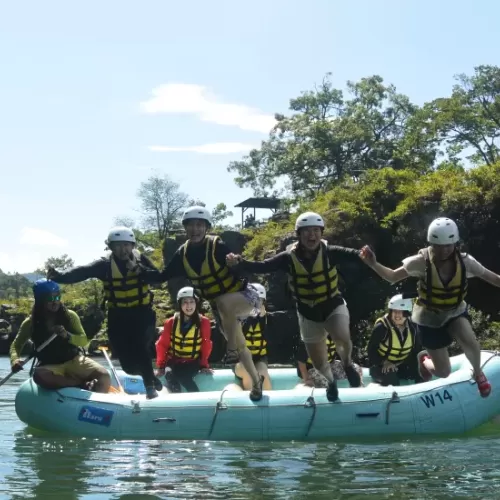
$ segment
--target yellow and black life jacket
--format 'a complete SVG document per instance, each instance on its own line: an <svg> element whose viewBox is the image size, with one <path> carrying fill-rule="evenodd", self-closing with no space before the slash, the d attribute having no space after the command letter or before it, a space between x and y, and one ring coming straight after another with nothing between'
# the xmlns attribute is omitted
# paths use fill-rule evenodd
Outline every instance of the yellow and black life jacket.
<svg viewBox="0 0 500 500"><path fill-rule="evenodd" d="M298 258L296 252L298 243L294 243L289 250L291 262L290 268L289 285L293 295L296 301L311 307L326 301L341 294L338 288L338 273L335 265L330 264L328 257L326 241L322 240L314 263L311 271L308 271Z"/></svg>
<svg viewBox="0 0 500 500"><path fill-rule="evenodd" d="M376 320L375 325L379 323L383 323L387 331L387 334L383 341L379 344L378 351L379 355L391 362L396 363L404 361L410 354L414 346L415 331L412 323L408 321L405 332L407 336L402 344L401 337L396 326L391 323L386 315Z"/></svg>
<svg viewBox="0 0 500 500"><path fill-rule="evenodd" d="M417 304L432 310L442 311L457 308L465 298L467 294L468 285L465 265L459 251L455 251L455 274L448 283L444 285L435 266L430 257L428 248L419 251L424 256L426 265L426 278L419 280L417 289L418 293Z"/></svg>
<svg viewBox="0 0 500 500"><path fill-rule="evenodd" d="M188 240L181 249L181 256L188 279L192 282L193 287L201 297L209 301L227 293L238 292L244 288L243 282L236 277L227 265L220 265L215 258L215 252L216 244L221 239L217 236L207 235L204 240L205 250L205 258L202 264L200 274L196 273L191 266L187 258L187 253L189 242Z"/></svg>
<svg viewBox="0 0 500 500"><path fill-rule="evenodd" d="M189 330L184 334L182 333L179 315L176 314L173 321L170 346L168 352L170 356L178 358L198 360L201 351L202 339L199 327L193 324Z"/></svg>
<svg viewBox="0 0 500 500"><path fill-rule="evenodd" d="M336 348L335 344L328 335L326 341L327 345L328 363L332 363L336 354ZM309 369L313 367L313 364L311 358L306 359L306 368Z"/></svg>
<svg viewBox="0 0 500 500"><path fill-rule="evenodd" d="M112 253L109 260L110 266L107 279L103 282L104 290L104 299L109 303L108 307L124 308L128 308L147 305L150 305L152 301L152 293L149 286L142 282L140 274L134 271L127 270L125 275L122 274ZM140 253L134 249L135 258L139 261L140 257Z"/></svg>
<svg viewBox="0 0 500 500"><path fill-rule="evenodd" d="M263 356L267 355L267 342L264 337L265 329L267 325L267 314L256 318L249 317L243 324L243 331L246 341L246 345L253 356Z"/></svg>

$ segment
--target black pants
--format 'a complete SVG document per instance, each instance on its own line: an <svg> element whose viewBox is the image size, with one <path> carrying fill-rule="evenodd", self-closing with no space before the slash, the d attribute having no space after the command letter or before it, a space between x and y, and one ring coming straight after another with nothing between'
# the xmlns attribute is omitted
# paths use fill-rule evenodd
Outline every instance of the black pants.
<svg viewBox="0 0 500 500"><path fill-rule="evenodd" d="M383 386L393 385L394 386L399 386L401 380L411 380L415 383L423 382L419 373L417 363L412 361L411 363L404 363L398 366L398 370L395 372L382 373L382 365L377 365L370 367L370 374L374 382L378 383Z"/></svg>
<svg viewBox="0 0 500 500"><path fill-rule="evenodd" d="M154 373L150 345L155 327L156 315L153 309L148 306L140 306L142 307L124 308L110 308L108 311L108 336L113 354L117 357L123 370L130 375L142 375L145 386L152 386L155 378Z"/></svg>
<svg viewBox="0 0 500 500"><path fill-rule="evenodd" d="M187 392L199 392L199 388L193 379L200 370L199 360L192 361L194 362L173 363L167 364L167 368L165 376L167 387L170 392L176 393L181 392L181 385L185 388Z"/></svg>

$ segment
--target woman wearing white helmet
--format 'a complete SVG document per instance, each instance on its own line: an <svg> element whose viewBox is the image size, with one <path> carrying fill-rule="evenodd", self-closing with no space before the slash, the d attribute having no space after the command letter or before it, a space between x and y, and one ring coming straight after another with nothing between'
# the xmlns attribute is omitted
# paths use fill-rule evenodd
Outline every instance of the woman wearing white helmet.
<svg viewBox="0 0 500 500"><path fill-rule="evenodd" d="M440 217L431 222L428 228L427 239L429 246L420 250L418 254L404 259L402 266L395 270L386 267L377 262L374 252L366 245L362 250L362 257L369 266L384 279L392 283L398 282L410 276L418 278L418 298L413 309L412 320L416 323L423 347L427 349L419 354L419 370L424 381L430 380L432 376L447 377L451 372L448 348L454 338L458 342L472 366L479 391L482 397L487 397L491 391L491 386L481 369L481 359L480 346L471 325L465 300L468 286L468 279L476 277L500 288L500 277L483 266L469 254L461 253L458 247L459 239L458 227L454 221L448 218Z"/></svg>
<svg viewBox="0 0 500 500"><path fill-rule="evenodd" d="M194 378L199 372L207 374L213 373L209 365L209 359L212 349L210 320L199 312L199 300L192 287L184 287L177 293L177 301L180 311L165 321L163 330L156 344L157 359L156 357L157 370L156 375L161 376L165 375L169 392L181 392L181 385L189 392L198 392L199 390Z"/></svg>
<svg viewBox="0 0 500 500"><path fill-rule="evenodd" d="M187 240L177 251L161 273L146 271L142 275L144 280L151 283L166 281L175 277L184 277L190 280L197 294L209 302L220 323L220 329L227 341L227 353L225 361L229 365L240 361L253 380L249 397L253 401L261 400L263 379L257 372L243 334L240 321L261 308L261 300L256 290L226 264L226 256L231 252L220 237L206 234L212 225L211 213L204 207L197 206L188 208L183 216L182 221L186 231Z"/></svg>
<svg viewBox="0 0 500 500"><path fill-rule="evenodd" d="M374 382L384 386L392 385L399 386L402 380L410 380L414 383L422 382L422 378L419 373L417 356L421 349L421 345L417 334L415 325L410 318L413 305L411 299L403 298L402 294L397 294L390 299L388 306L388 312L382 317L377 319L368 344L368 357L370 368L370 374Z"/></svg>
<svg viewBox="0 0 500 500"><path fill-rule="evenodd" d="M107 329L113 355L118 358L123 370L129 374L142 376L146 387L147 399L159 397L157 391L162 389L162 383L154 374L152 363L151 347L155 330L156 314L153 308L153 295L148 284L141 279L142 269L158 272L152 262L135 248L136 242L135 235L131 229L123 226L118 226L110 229L106 243L111 252L109 256L97 260L88 265L76 267L67 271L58 271L52 268L48 270L48 277L56 282L67 284L82 282L90 278L96 278L103 282L105 302L108 306Z"/></svg>
<svg viewBox="0 0 500 500"><path fill-rule="evenodd" d="M271 383L268 370L268 346L267 331L269 324L270 317L267 313L265 306L266 296L266 289L261 283L252 283L251 285L256 289L262 301L262 305L260 311L256 314L248 317L242 321L242 329L246 340L246 344L252 355L252 359L259 375L264 378L263 389L268 390L272 389ZM241 381L244 390L250 390L252 385L252 380L248 373L240 362L235 365L234 370L235 374Z"/></svg>
<svg viewBox="0 0 500 500"><path fill-rule="evenodd" d="M351 360L352 346L349 325L350 321L348 309L339 289L337 265L360 266L359 250L329 245L323 240L324 222L319 213L307 212L297 218L295 226L298 241L279 254L262 262L250 262L243 259L238 255L228 255L228 265L238 266L244 271L259 274L282 271L288 274L290 288L296 302L301 336L313 365L328 381L326 394L329 401L336 401L338 397L338 388L329 363L326 339L328 334L336 345L337 351L343 363L346 375L351 387L360 387L361 378Z"/></svg>

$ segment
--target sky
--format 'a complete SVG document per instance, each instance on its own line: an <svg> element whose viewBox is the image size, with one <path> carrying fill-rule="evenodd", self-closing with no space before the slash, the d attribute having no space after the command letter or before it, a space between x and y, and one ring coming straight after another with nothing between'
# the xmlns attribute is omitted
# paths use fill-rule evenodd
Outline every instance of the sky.
<svg viewBox="0 0 500 500"><path fill-rule="evenodd" d="M277 112L287 114L289 100L312 88L330 71L335 87L344 89L346 81L378 74L417 104L450 94L456 73L472 74L477 64L500 65L497 23L500 16L500 2L485 0L478 9L464 0L415 1L371 0L323 0L183 1L151 0L147 2L119 0L77 2L30 0L0 3L0 268L5 272L32 272L51 256L67 254L80 266L104 254L106 235L118 216L138 217L139 202L136 194L141 182L154 174L166 174L193 198L203 200L210 209L222 201L234 212L233 223L241 221L241 211L233 206L251 196L251 190L238 188L227 166L267 138ZM264 210L257 210L257 219L271 215Z"/></svg>

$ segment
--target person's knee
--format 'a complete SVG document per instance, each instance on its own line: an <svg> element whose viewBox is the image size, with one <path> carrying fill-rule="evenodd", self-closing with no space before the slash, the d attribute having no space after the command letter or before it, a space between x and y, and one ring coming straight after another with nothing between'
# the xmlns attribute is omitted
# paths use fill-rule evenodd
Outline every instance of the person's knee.
<svg viewBox="0 0 500 500"><path fill-rule="evenodd" d="M34 370L33 377L33 381L38 385L43 387L46 381L47 371L42 368L37 368Z"/></svg>
<svg viewBox="0 0 500 500"><path fill-rule="evenodd" d="M444 378L448 377L451 373L451 366L447 365L443 366L436 366L436 363L434 363L435 368L434 369L434 374L438 377L440 378Z"/></svg>

